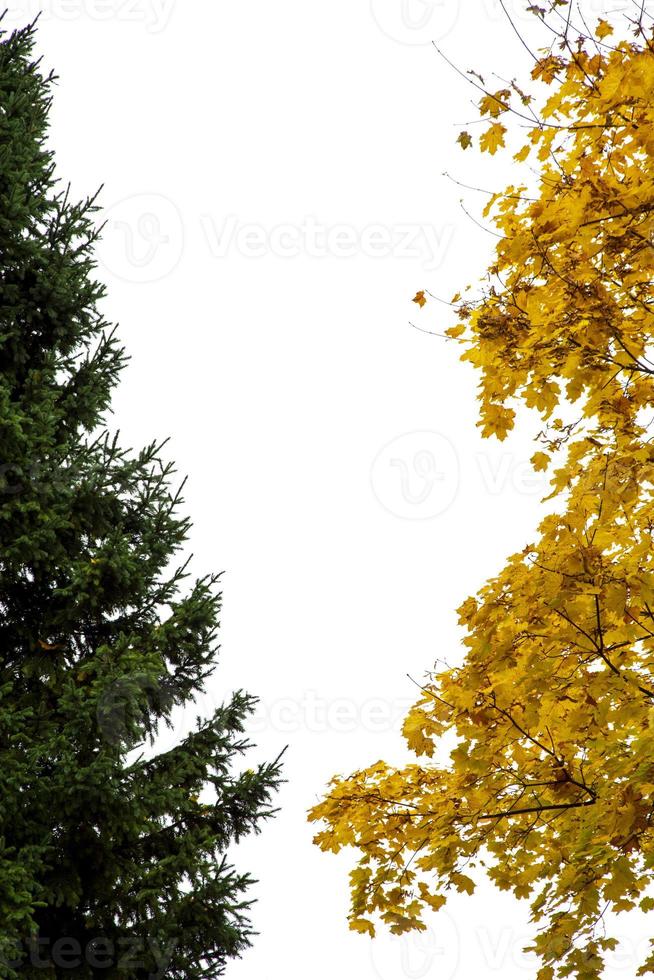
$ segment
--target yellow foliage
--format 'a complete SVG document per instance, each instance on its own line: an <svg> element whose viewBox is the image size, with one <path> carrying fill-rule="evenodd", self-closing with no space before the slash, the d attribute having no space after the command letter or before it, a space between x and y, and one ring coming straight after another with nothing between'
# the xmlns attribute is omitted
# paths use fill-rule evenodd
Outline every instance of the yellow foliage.
<svg viewBox="0 0 654 980"><path fill-rule="evenodd" d="M335 781L309 817L323 824L315 839L323 850L357 849L359 875L353 880L351 924L368 932L375 916L395 932L423 927L424 913L441 906L453 889L473 893L476 871L483 870L498 887L530 901L540 980L563 976L600 978L604 954L616 941L596 927L605 908L650 910L654 903L644 894L654 878L654 455L649 429L654 405L654 43L643 28L629 41L567 43L565 37L535 64L532 77L551 88L542 114L529 129L527 147L513 157L526 168L525 185L533 186L532 169L539 160L536 192L513 186L493 196L488 207L500 236L494 259L476 300L458 301L458 325L446 332L463 346L463 359L478 371L481 434L503 439L515 424L518 403L538 414L546 425L531 464L549 472L558 510L541 520L535 542L509 558L503 570L457 610L466 632L463 664L431 675L420 701L408 714L403 733L419 759L398 770L381 762ZM524 126L522 112L506 108L509 92L487 93L480 114ZM479 142L491 154L504 146L507 127L495 121ZM454 745L447 763L436 761L440 738ZM608 38L613 28L601 20L595 38ZM638 975L654 972L654 953L640 967Z"/></svg>
<svg viewBox="0 0 654 980"><path fill-rule="evenodd" d="M499 123L495 123L480 137L480 147L483 151L487 151L493 155L499 147L505 146L504 135L507 132L506 127Z"/></svg>
<svg viewBox="0 0 654 980"><path fill-rule="evenodd" d="M600 39L604 39L604 38L613 34L613 27L605 20L600 18L596 30L596 36Z"/></svg>
<svg viewBox="0 0 654 980"><path fill-rule="evenodd" d="M536 471L542 471L547 469L551 458L546 453L540 452L536 452L531 458L531 463Z"/></svg>

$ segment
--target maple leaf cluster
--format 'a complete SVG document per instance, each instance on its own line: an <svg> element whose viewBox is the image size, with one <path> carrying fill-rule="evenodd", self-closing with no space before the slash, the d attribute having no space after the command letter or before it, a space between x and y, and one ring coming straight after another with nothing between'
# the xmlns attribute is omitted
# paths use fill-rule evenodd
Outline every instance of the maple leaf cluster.
<svg viewBox="0 0 654 980"><path fill-rule="evenodd" d="M491 196L486 209L501 237L481 296L456 304L460 322L446 331L478 373L481 434L503 439L514 425L520 404L537 412L544 425L531 463L549 474L558 510L541 521L535 542L509 558L502 572L458 608L466 652L461 666L432 673L404 723L404 735L418 760L398 770L382 762L332 782L329 792L309 815L324 826L314 839L325 851L354 846L360 857L351 877L351 927L374 934L376 918L396 932L425 928L424 912L442 907L451 891L474 891L474 869L482 869L498 887L530 902L540 980L569 976L592 980L602 975L603 955L617 943L601 926L605 911L652 910L654 901L647 893L654 875L654 450L648 428L654 409L654 44L640 22L633 38L607 43L614 29L602 19L593 33L569 42L567 30L533 65L533 84L550 87L539 114L518 86L484 95L479 112L491 120L479 146L492 154L504 146L511 121L532 120L515 161L529 169L529 179ZM445 735L455 743L446 765L433 759ZM654 972L654 953L641 964L638 975Z"/></svg>

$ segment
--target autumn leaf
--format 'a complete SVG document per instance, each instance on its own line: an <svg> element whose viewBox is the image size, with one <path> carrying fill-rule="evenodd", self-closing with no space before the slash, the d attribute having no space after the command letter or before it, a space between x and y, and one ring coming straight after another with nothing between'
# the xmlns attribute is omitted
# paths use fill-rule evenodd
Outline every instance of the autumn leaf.
<svg viewBox="0 0 654 980"><path fill-rule="evenodd" d="M493 156L499 147L505 147L504 135L507 131L505 126L499 123L494 123L480 138L480 147L482 151L488 152Z"/></svg>
<svg viewBox="0 0 654 980"><path fill-rule="evenodd" d="M452 883L454 884L459 892L463 892L470 895L475 891L475 884L473 880L464 874L460 873L452 873L451 878Z"/></svg>
<svg viewBox="0 0 654 980"><path fill-rule="evenodd" d="M431 734L431 718L416 706L407 716L404 722L402 732L407 741L408 745L416 754L420 755L424 754L429 756L433 755L434 749L434 743Z"/></svg>
<svg viewBox="0 0 654 980"><path fill-rule="evenodd" d="M466 131L462 131L457 138L457 141L461 146L464 150L468 148L472 145L473 141L471 135Z"/></svg>
<svg viewBox="0 0 654 980"><path fill-rule="evenodd" d="M351 919L349 925L351 930L370 935L374 937L375 931L373 923L369 920L361 918Z"/></svg>
<svg viewBox="0 0 654 980"><path fill-rule="evenodd" d="M597 37L601 40L608 36L612 35L614 31L613 27L605 20L600 18L595 32Z"/></svg>
<svg viewBox="0 0 654 980"><path fill-rule="evenodd" d="M507 89L503 89L493 94L488 94L483 97L479 104L480 115L488 114L492 117L496 117L507 111L509 107L508 102L511 96L511 91Z"/></svg>
<svg viewBox="0 0 654 980"><path fill-rule="evenodd" d="M489 404L485 410L478 424L482 427L482 434L486 437L493 435L497 437L502 442L508 433L513 428L515 417L515 413L513 409L505 408L497 404Z"/></svg>
<svg viewBox="0 0 654 980"><path fill-rule="evenodd" d="M553 55L549 55L537 61L532 71L532 77L534 80L539 79L548 84L552 83L557 76L565 67L565 62L563 58Z"/></svg>
<svg viewBox="0 0 654 980"><path fill-rule="evenodd" d="M421 881L418 884L421 900L427 905L435 911L437 911L445 905L447 900L446 896L439 894L433 895L425 882Z"/></svg>
<svg viewBox="0 0 654 980"><path fill-rule="evenodd" d="M540 452L536 452L531 458L532 465L536 471L542 471L547 469L551 458L546 453Z"/></svg>
<svg viewBox="0 0 654 980"><path fill-rule="evenodd" d="M427 302L424 291L419 291L415 296L412 301L417 304L422 308Z"/></svg>

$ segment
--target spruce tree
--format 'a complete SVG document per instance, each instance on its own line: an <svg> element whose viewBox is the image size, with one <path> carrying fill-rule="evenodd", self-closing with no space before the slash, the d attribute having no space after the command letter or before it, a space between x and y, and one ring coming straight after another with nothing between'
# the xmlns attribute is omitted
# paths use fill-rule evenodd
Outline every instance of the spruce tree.
<svg viewBox="0 0 654 980"><path fill-rule="evenodd" d="M53 156L46 143L53 74L44 74L33 53L35 25L11 32L0 32L0 977L214 978L223 974L226 961L242 952L250 940L248 876L228 864L227 849L272 814L271 799L280 778L279 759L242 772L236 762L249 745L244 729L256 699L239 691L170 750L158 753L153 740L181 706L192 706L214 668L220 599L216 575L185 584L186 568L179 554L189 531L172 465L162 459L158 442L138 452L126 451L105 426L111 395L125 361L125 353L98 308L106 290L95 278L96 197L76 202L55 176Z"/></svg>

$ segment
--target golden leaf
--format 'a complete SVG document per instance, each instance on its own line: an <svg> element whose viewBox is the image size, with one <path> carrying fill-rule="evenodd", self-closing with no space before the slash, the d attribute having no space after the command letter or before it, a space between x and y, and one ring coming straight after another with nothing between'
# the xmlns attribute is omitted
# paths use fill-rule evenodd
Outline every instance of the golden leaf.
<svg viewBox="0 0 654 980"><path fill-rule="evenodd" d="M507 131L505 126L499 123L495 123L480 137L480 147L482 151L488 152L493 156L499 147L505 147L504 135Z"/></svg>

